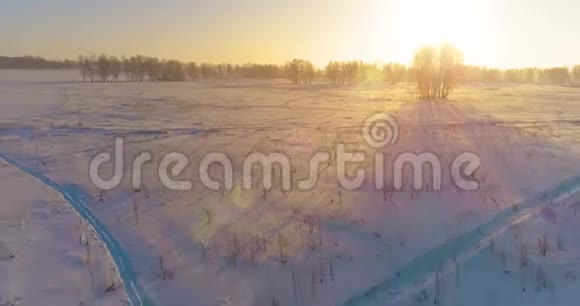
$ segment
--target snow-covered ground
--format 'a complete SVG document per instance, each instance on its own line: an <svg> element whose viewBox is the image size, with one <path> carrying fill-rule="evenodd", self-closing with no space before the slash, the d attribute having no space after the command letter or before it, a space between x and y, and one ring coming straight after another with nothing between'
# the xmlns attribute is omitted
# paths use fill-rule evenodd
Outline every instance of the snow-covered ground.
<svg viewBox="0 0 580 306"><path fill-rule="evenodd" d="M409 85L334 87L323 83L298 87L283 81L238 80L176 83L80 83L74 72L53 74L13 71L0 74L0 152L62 186L77 186L92 214L114 237L129 260L143 294L157 305L416 305L438 303L446 305L572 305L578 298L576 276L580 271L580 238L574 232L580 225L574 209L580 184L580 91L576 88L523 85L473 85L461 87L448 102L417 101ZM235 170L236 183L234 190L213 192L202 186L197 171L201 158L212 152L224 152L240 170L243 159L252 152L282 152L289 155L297 177L307 178L309 157L320 149L335 151L338 144L344 144L349 151L367 152L368 159L358 165L368 171L364 186L352 192L339 188L335 180L336 164L321 167L320 181L312 191L244 190L238 185L242 174ZM377 190L371 179L375 150L366 144L360 132L364 119L378 111L396 118L399 128L399 142L381 149L389 161L402 152L433 152L443 164L442 191L412 191L410 173L406 173L406 186L403 191ZM121 187L102 193L92 183L88 175L90 159L100 152L112 152L115 136L124 136L126 168ZM38 204L50 201L50 191L32 193L33 186L14 181L0 216L18 224L18 218L39 220ZM170 151L190 155L191 162L181 176L195 182L191 191L170 191L162 185L157 173L158 162ZM460 191L450 179L449 167L454 157L463 152L476 152L482 163L475 177L482 183L477 191ZM55 224L72 226L68 238L53 237L55 248L67 243L83 252L73 229L81 220L71 212L68 222L59 214L48 214L29 231L62 231ZM143 168L145 189L131 189L130 161L141 152L150 152L155 160ZM31 281L23 292L23 283L4 278L1 273L0 290L19 290L8 297L43 295L44 287ZM34 280L52 273L39 269L25 269L9 261L0 263L1 269L17 269ZM62 253L63 271L87 281L85 265L66 264L69 257ZM9 165L2 169L2 181L25 180L27 174ZM0 236L11 250L25 243L25 233ZM80 288L91 288L79 281L69 285L61 281L63 297ZM392 170L387 162L386 180L392 182ZM16 260L29 260L43 266L35 259L17 255ZM520 264L524 248L527 252L526 265ZM28 246L48 251L44 243ZM544 238L548 246L546 254L540 251ZM18 213L4 208L23 207ZM218 179L220 168L211 173ZM41 182L32 183L43 191Z"/></svg>
<svg viewBox="0 0 580 306"><path fill-rule="evenodd" d="M71 206L56 192L32 176L23 174L21 170L1 160L0 165L0 192L2 196L2 205L0 205L0 305L121 305L127 300L122 291L118 277L108 253L89 226L76 214Z"/></svg>

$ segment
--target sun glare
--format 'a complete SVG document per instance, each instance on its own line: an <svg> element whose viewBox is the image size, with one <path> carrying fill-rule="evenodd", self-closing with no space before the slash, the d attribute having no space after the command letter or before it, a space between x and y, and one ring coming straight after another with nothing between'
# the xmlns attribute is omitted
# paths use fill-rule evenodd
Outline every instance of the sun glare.
<svg viewBox="0 0 580 306"><path fill-rule="evenodd" d="M481 20L482 16L477 7L477 1L454 0L407 0L388 4L384 7L384 11L396 12L393 19L384 22L382 32L379 36L383 38L380 46L381 52L385 52L385 56L393 56L397 61L408 62L415 49L427 44L437 45L447 41L462 50L477 50L478 36L483 26ZM385 40L384 37L390 37L390 40ZM375 31L380 27L374 26ZM370 14L379 14L375 12Z"/></svg>
<svg viewBox="0 0 580 306"><path fill-rule="evenodd" d="M356 42L349 45L341 46L345 54L342 58L346 59L355 58L371 62L375 61L382 62L397 61L395 62L409 63L412 59L415 50L425 45L438 45L447 41L470 56L468 60L482 58L481 39L490 25L485 23L488 18L483 0L407 0L405 1L385 1L380 8L369 8L357 22L358 25L365 24L364 28L345 35L347 41ZM337 57L334 54L326 57Z"/></svg>
<svg viewBox="0 0 580 306"><path fill-rule="evenodd" d="M441 0L437 1L427 0L411 0L407 1L401 1L401 11L403 16L413 16L408 19L412 20L413 36L416 37L417 42L423 44L438 44L444 42L449 42L460 45L466 43L471 39L470 34L476 21L476 15L474 11L472 1L456 0Z"/></svg>

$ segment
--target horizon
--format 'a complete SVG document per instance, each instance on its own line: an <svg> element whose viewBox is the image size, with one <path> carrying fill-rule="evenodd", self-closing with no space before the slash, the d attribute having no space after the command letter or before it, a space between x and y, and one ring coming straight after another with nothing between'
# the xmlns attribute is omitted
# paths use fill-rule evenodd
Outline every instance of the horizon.
<svg viewBox="0 0 580 306"><path fill-rule="evenodd" d="M251 65L268 65L283 66L296 58L291 58L285 61L279 63L263 62L250 62L235 63L223 61L210 62L206 61L186 60L177 59L169 57L168 58L151 55L141 54L143 53L133 54L125 54L121 55L109 54L102 52L91 54L80 54L74 58L52 58L34 55L33 54L15 55L10 55L0 54L0 57L15 58L22 58L27 57L40 58L49 61L57 61L62 62L67 61L78 62L79 57L104 55L120 58L135 56L151 57L156 58L162 61L176 60L185 63L192 63L216 65L229 64L238 66ZM539 69L564 68L572 69L580 64L548 66L536 66L505 67L496 67L484 65L477 65L466 63L464 65L468 67L476 67L503 71L529 69ZM401 64L407 67L413 66L413 62L368 62L356 59L340 61L330 59L326 64L319 65L314 62L314 66L318 69L323 70L329 63L334 62L346 63L347 62L361 62L378 66L392 64ZM421 47L430 46L438 46L436 45L425 45ZM310 60L306 58L303 60Z"/></svg>
<svg viewBox="0 0 580 306"><path fill-rule="evenodd" d="M275 1L251 0L239 3L188 1L172 0L163 4L149 1L114 4L109 0L98 3L78 3L62 0L45 3L34 1L6 2L0 4L0 35L7 38L7 43L0 46L0 53L9 56L32 55L54 60L75 59L80 55L105 54L117 56L141 54L166 59L214 63L247 64L282 64L294 58L308 59L318 67L323 67L330 61L362 61L370 63L410 63L415 50L426 44L437 44L447 41L459 48L465 55L465 64L500 69L565 67L570 67L580 63L579 43L575 43L574 25L573 8L580 5L569 0L502 3L498 0L488 1L476 0L470 1L448 0L433 3L424 0L398 1L367 0L363 2L347 0L313 4L306 1ZM444 19L436 19L432 15L443 15ZM9 29L19 29L18 33Z"/></svg>

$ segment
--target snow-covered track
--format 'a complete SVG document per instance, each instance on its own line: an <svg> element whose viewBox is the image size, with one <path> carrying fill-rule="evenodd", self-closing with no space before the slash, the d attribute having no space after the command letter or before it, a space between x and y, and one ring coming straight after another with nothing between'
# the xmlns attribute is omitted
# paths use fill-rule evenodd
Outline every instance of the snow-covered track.
<svg viewBox="0 0 580 306"><path fill-rule="evenodd" d="M39 172L23 164L17 160L5 154L0 153L0 159L16 167L22 171L36 178L49 187L60 193L64 200L70 204L80 216L95 232L105 245L117 269L130 303L133 306L152 306L153 304L146 296L144 291L138 282L130 260L128 256L122 248L120 244L104 224L99 221L91 212L83 201L76 195L75 191L57 183Z"/></svg>
<svg viewBox="0 0 580 306"><path fill-rule="evenodd" d="M433 280L436 273L442 271L443 267L456 260L465 261L485 248L484 243L493 237L499 236L513 225L521 223L529 219L536 214L538 210L549 205L555 205L580 192L580 176L565 181L550 189L524 200L517 205L518 210L509 209L499 214L489 221L481 225L476 229L461 235L437 247L426 252L405 265L399 270L398 276L389 277L380 282L349 298L341 305L348 306L379 305L392 304L423 288Z"/></svg>

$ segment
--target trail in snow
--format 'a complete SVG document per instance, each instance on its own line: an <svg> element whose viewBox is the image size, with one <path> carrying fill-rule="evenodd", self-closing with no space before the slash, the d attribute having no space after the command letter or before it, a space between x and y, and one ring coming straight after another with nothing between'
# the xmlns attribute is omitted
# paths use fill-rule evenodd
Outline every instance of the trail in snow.
<svg viewBox="0 0 580 306"><path fill-rule="evenodd" d="M67 187L60 185L37 171L24 165L6 154L0 153L0 158L24 172L36 178L46 185L59 192L62 196L93 229L104 243L118 270L129 300L132 306L151 306L154 304L147 297L142 287L138 284L135 273L132 267L131 261L118 242L105 226L94 216L80 198L79 191L75 186Z"/></svg>
<svg viewBox="0 0 580 306"><path fill-rule="evenodd" d="M475 230L464 234L423 254L398 270L399 275L388 278L383 281L348 299L343 305L347 306L368 305L375 305L380 302L393 303L408 295L404 291L409 291L423 283L453 260L459 258L463 259L482 250L482 242L491 237L499 235L512 225L520 223L532 217L537 209L543 207L547 203L558 202L580 191L580 175L564 182L547 191L538 194L518 204L519 210L506 210L499 214L490 221L481 225Z"/></svg>
<svg viewBox="0 0 580 306"><path fill-rule="evenodd" d="M521 223L535 215L536 210L552 202L560 200L580 191L580 176L569 179L548 190L537 194L517 204L518 210L506 209L487 222L482 224L475 229L464 233L420 255L397 270L397 275L390 276L376 284L353 296L342 303L346 306L373 305L382 305L388 303L395 303L425 287L433 281L437 272L445 272L445 267L457 260L459 262L464 261L483 249L485 241L502 233L513 225ZM479 112L467 112L450 103L436 103L428 102L429 111L419 112L413 112L424 117L414 118L420 122L456 122L464 126L471 122L484 122L491 119L482 117ZM493 146L480 145L478 141L474 141L478 154L485 156L493 156ZM477 140L481 138L473 129L464 128L462 130L467 139ZM503 173L501 166L497 166L492 173ZM509 183L510 177L505 177L506 183Z"/></svg>

